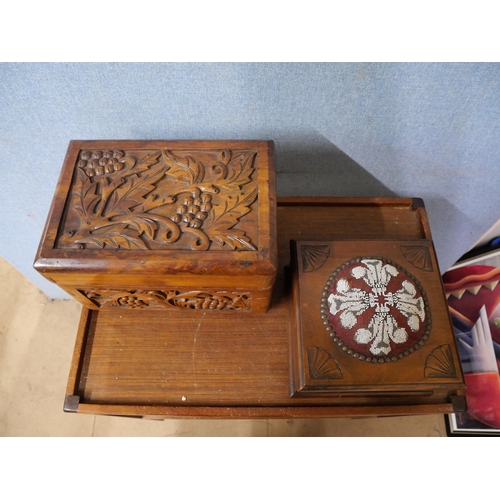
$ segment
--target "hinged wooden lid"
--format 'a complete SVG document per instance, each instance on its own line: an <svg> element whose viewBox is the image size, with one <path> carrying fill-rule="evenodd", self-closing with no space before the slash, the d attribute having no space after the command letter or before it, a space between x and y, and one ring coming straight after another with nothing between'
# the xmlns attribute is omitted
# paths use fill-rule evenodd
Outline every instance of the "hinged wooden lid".
<svg viewBox="0 0 500 500"><path fill-rule="evenodd" d="M422 398L446 387L450 391L463 389L463 378L441 280L432 242L427 240L403 241L385 241L353 240L329 242L297 242L291 250L294 257L292 321L293 383L292 393L296 395L313 394L324 395L346 393L365 395L375 392L389 396L420 393Z"/></svg>
<svg viewBox="0 0 500 500"><path fill-rule="evenodd" d="M35 268L43 273L106 273L190 275L275 276L277 267L276 226L276 193L274 163L274 143L269 141L71 141L35 262Z"/></svg>

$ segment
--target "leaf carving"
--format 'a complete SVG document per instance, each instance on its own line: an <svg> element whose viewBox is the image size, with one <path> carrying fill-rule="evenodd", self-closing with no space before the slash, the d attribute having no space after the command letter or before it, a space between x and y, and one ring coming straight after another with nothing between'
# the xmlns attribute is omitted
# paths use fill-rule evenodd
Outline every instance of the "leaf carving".
<svg viewBox="0 0 500 500"><path fill-rule="evenodd" d="M155 189L155 183L159 181L164 175L164 167L161 165L150 169L140 176L136 174L127 177L125 183L113 191L107 203L105 215L108 218L128 213L130 209L144 202L144 197Z"/></svg>
<svg viewBox="0 0 500 500"><path fill-rule="evenodd" d="M251 299L249 295L239 295L234 298L233 304L235 308L243 310L252 308L251 307Z"/></svg>
<svg viewBox="0 0 500 500"><path fill-rule="evenodd" d="M88 236L79 238L74 241L77 243L95 245L103 249L105 244L114 248L139 249L148 249L144 242L138 237L125 230L121 230L120 232L107 232L104 234L89 234Z"/></svg>
<svg viewBox="0 0 500 500"><path fill-rule="evenodd" d="M151 166L156 164L162 152L154 152L147 155L139 161L136 166L131 168L135 174L138 174L148 170Z"/></svg>
<svg viewBox="0 0 500 500"><path fill-rule="evenodd" d="M217 310L233 311L250 310L252 306L252 293L231 293L206 290L187 291L169 290L116 290L99 289L95 290L78 290L100 307L139 308L168 309L176 308L219 311Z"/></svg>
<svg viewBox="0 0 500 500"><path fill-rule="evenodd" d="M244 231L238 230L231 230L237 223L242 216L250 212L249 206L257 199L257 190L255 189L241 199L239 195L234 197L230 196L219 205L214 207L204 225L204 231L211 240L222 245L227 244L233 249L256 250L249 238L245 235Z"/></svg>
<svg viewBox="0 0 500 500"><path fill-rule="evenodd" d="M163 158L169 169L166 174L175 178L176 182L182 182L189 185L203 181L204 173L204 169L202 163L188 156L184 159L177 156L171 151L165 149L162 152Z"/></svg>
<svg viewBox="0 0 500 500"><path fill-rule="evenodd" d="M138 232L139 236L144 233L150 238L154 239L155 232L158 228L157 223L153 219L146 217L141 217L139 216L126 219L120 219L120 223L126 223L130 227L134 228Z"/></svg>
<svg viewBox="0 0 500 500"><path fill-rule="evenodd" d="M100 200L100 196L96 193L97 185L91 182L85 173L80 168L77 172L77 178L75 183L75 187L72 193L74 203L73 208L78 212L80 216L85 216L91 213L96 207Z"/></svg>
<svg viewBox="0 0 500 500"><path fill-rule="evenodd" d="M159 197L153 193L148 196L140 206L140 210L143 212L147 212L163 207L167 205L172 205L176 200L174 196Z"/></svg>
<svg viewBox="0 0 500 500"><path fill-rule="evenodd" d="M227 175L223 183L219 184L222 188L234 190L241 189L241 186L248 184L251 180L251 176L254 170L253 165L256 153L252 153L242 153L237 155L229 162Z"/></svg>

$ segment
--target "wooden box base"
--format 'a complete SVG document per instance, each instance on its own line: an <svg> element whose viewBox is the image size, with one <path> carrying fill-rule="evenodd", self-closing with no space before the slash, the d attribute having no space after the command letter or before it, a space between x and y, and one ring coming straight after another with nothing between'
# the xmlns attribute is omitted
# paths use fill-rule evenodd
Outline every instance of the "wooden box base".
<svg viewBox="0 0 500 500"><path fill-rule="evenodd" d="M305 241L292 243L291 350L292 354L292 397L356 397L377 402L380 398L411 401L416 404L424 404L428 401L440 401L444 404L464 391L464 381L449 314L432 242L425 240L350 240L329 242Z"/></svg>
<svg viewBox="0 0 500 500"><path fill-rule="evenodd" d="M277 274L276 211L276 189L274 159L274 143L270 141L71 141L33 266L45 277L62 288L88 308L151 309L192 309L231 312L264 313L269 308L272 288Z"/></svg>
<svg viewBox="0 0 500 500"><path fill-rule="evenodd" d="M290 262L289 241L295 239L323 241L355 239L431 240L424 207L419 199L377 199L283 198L278 201L278 231L279 273L273 292L271 307L267 314L218 314L212 311L167 311L143 309L138 311L117 309L83 310L67 388L65 410L82 413L183 418L301 418L421 414L460 411L460 396L443 401L442 397L431 396L416 404L413 397L396 398L386 394L374 398L354 397L348 393L319 398L313 395L291 398L290 305L290 288L286 286L284 269Z"/></svg>

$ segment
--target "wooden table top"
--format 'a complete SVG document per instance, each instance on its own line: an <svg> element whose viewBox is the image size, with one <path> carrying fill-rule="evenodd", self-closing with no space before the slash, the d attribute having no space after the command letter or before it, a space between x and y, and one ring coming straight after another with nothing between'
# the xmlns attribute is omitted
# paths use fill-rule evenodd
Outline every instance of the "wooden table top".
<svg viewBox="0 0 500 500"><path fill-rule="evenodd" d="M355 239L393 239L402 240L431 239L426 213L420 199L316 198L283 198L278 200L278 227L279 273L274 289L271 309L265 314L225 313L209 311L168 311L112 309L83 310L68 383L65 410L97 414L150 416L160 418L170 417L223 418L280 418L393 415L453 412L452 405L429 400L429 404L412 405L411 398L382 397L377 400L349 395L324 398L306 397L290 398L290 299L284 269L290 263L289 243L292 239L321 241Z"/></svg>

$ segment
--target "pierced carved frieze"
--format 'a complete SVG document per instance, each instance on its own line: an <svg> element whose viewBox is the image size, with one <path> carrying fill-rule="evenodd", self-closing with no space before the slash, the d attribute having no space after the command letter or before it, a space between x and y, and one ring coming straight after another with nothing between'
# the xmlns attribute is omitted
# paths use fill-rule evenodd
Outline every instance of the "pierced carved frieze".
<svg viewBox="0 0 500 500"><path fill-rule="evenodd" d="M198 310L251 311L252 300L251 293L223 292L191 291L182 292L175 290L100 290L79 290L83 295L100 307L108 307L166 309L177 308Z"/></svg>
<svg viewBox="0 0 500 500"><path fill-rule="evenodd" d="M175 248L181 250L224 250L257 251L257 208L256 151L241 150L195 151L173 151L165 149L159 151L80 151L65 212L65 218L56 241L55 248L153 250Z"/></svg>

